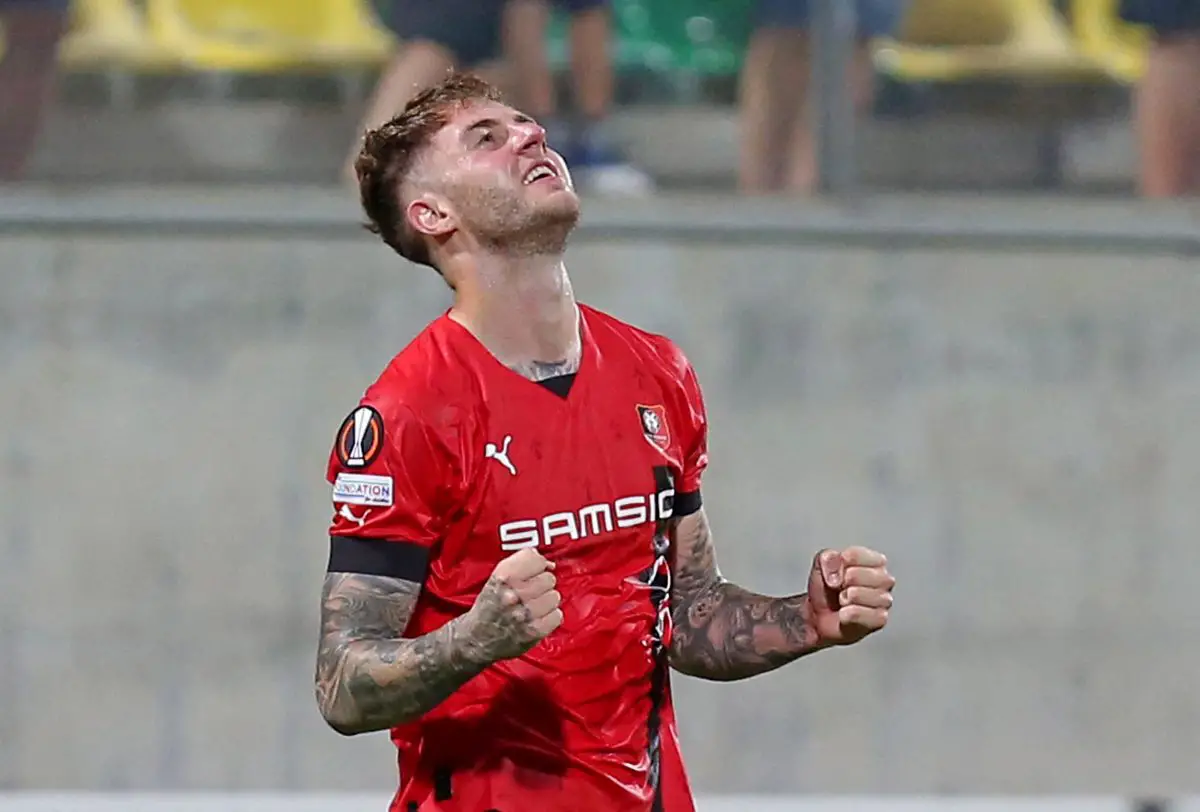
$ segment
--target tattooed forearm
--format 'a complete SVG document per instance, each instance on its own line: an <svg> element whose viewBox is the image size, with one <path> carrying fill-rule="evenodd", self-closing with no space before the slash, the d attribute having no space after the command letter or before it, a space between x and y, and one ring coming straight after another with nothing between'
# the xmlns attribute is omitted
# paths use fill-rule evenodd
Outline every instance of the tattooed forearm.
<svg viewBox="0 0 1200 812"><path fill-rule="evenodd" d="M349 735L385 729L414 720L433 709L490 663L486 650L468 631L464 617L451 622L431 633L414 639L401 639L421 589L418 584L392 578L334 573L326 576L323 595L322 632L317 662L316 691L321 714L336 731Z"/></svg>
<svg viewBox="0 0 1200 812"><path fill-rule="evenodd" d="M782 598L774 598L752 593L725 580L720 575L706 517L703 510L678 521L674 546L675 560L671 601L673 626L670 654L671 665L680 672L709 680L738 680L772 670L816 650L816 634L809 621L807 597L803 594Z"/></svg>

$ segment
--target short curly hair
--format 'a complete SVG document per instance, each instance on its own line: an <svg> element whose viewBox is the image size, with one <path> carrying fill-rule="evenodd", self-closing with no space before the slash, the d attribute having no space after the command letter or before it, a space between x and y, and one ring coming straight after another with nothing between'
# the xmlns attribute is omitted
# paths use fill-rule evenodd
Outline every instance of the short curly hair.
<svg viewBox="0 0 1200 812"><path fill-rule="evenodd" d="M444 127L457 108L474 101L503 101L502 95L496 87L472 74L454 73L439 83L423 91L410 100L399 114L381 126L367 131L355 165L361 204L367 218L365 227L403 257L414 263L435 267L423 238L408 225L400 189L420 153L436 133Z"/></svg>

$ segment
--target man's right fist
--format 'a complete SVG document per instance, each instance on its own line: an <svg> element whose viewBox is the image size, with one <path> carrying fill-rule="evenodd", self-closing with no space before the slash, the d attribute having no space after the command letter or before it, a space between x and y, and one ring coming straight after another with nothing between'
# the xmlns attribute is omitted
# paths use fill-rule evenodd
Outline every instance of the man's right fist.
<svg viewBox="0 0 1200 812"><path fill-rule="evenodd" d="M475 644L490 662L519 657L560 626L564 616L560 608L561 595L555 588L554 565L533 548L522 550L499 562L481 591L468 615L470 619L469 632Z"/></svg>

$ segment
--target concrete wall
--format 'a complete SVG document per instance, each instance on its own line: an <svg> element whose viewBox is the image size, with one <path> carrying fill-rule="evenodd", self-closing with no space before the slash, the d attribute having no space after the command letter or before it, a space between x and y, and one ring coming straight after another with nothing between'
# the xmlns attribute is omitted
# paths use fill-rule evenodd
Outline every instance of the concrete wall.
<svg viewBox="0 0 1200 812"><path fill-rule="evenodd" d="M705 792L1174 792L1200 789L1200 617L1195 596L1200 518L1200 286L1191 231L1156 244L1146 221L1139 240L1068 251L1034 235L1000 244L987 236L988 211L1077 226L1078 208L1029 213L1029 204L945 207L981 224L974 238L953 241L863 229L855 238L831 212L756 214L727 202L657 207L659 238L629 209L623 222L593 222L574 245L571 267L582 298L674 336L691 356L706 387L714 434L706 495L727 576L764 592L796 592L818 546L866 543L887 551L900 582L893 628L858 648L828 653L741 685L678 681L686 751L696 784ZM96 229L112 208L93 202L91 221L64 201L0 200L0 788L258 788L386 790L393 780L391 747L381 735L346 741L322 727L310 689L328 506L322 466L338 422L380 368L449 299L433 274L403 266L332 213L324 231L305 221L276 234L233 225L267 206L242 199L244 213L214 204L231 222L206 234L167 223L193 197L152 202L161 220L124 228ZM736 218L760 230L755 245L709 231L688 236L666 223ZM928 207L909 213L909 224L941 222ZM771 218L806 222L763 232Z"/></svg>

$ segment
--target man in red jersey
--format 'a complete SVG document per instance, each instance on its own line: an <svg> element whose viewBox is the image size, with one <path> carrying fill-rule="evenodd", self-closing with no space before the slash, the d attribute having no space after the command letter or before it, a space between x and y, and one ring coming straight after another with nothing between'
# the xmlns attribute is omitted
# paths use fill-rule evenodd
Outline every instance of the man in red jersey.
<svg viewBox="0 0 1200 812"><path fill-rule="evenodd" d="M669 686L669 669L711 680L746 679L830 646L851 644L886 625L894 581L881 554L858 546L815 555L806 593L781 599L754 594L721 578L700 496L701 477L707 463L705 410L695 373L676 345L574 301L563 252L580 210L562 160L546 147L543 130L476 78L455 76L419 95L395 119L367 134L356 168L369 226L403 257L435 267L455 291L455 304L400 352L344 420L327 467L335 504L316 678L317 700L327 723L345 735L389 729L399 752L400 785L391 807L394 812L688 812L695 809L680 752Z"/></svg>

